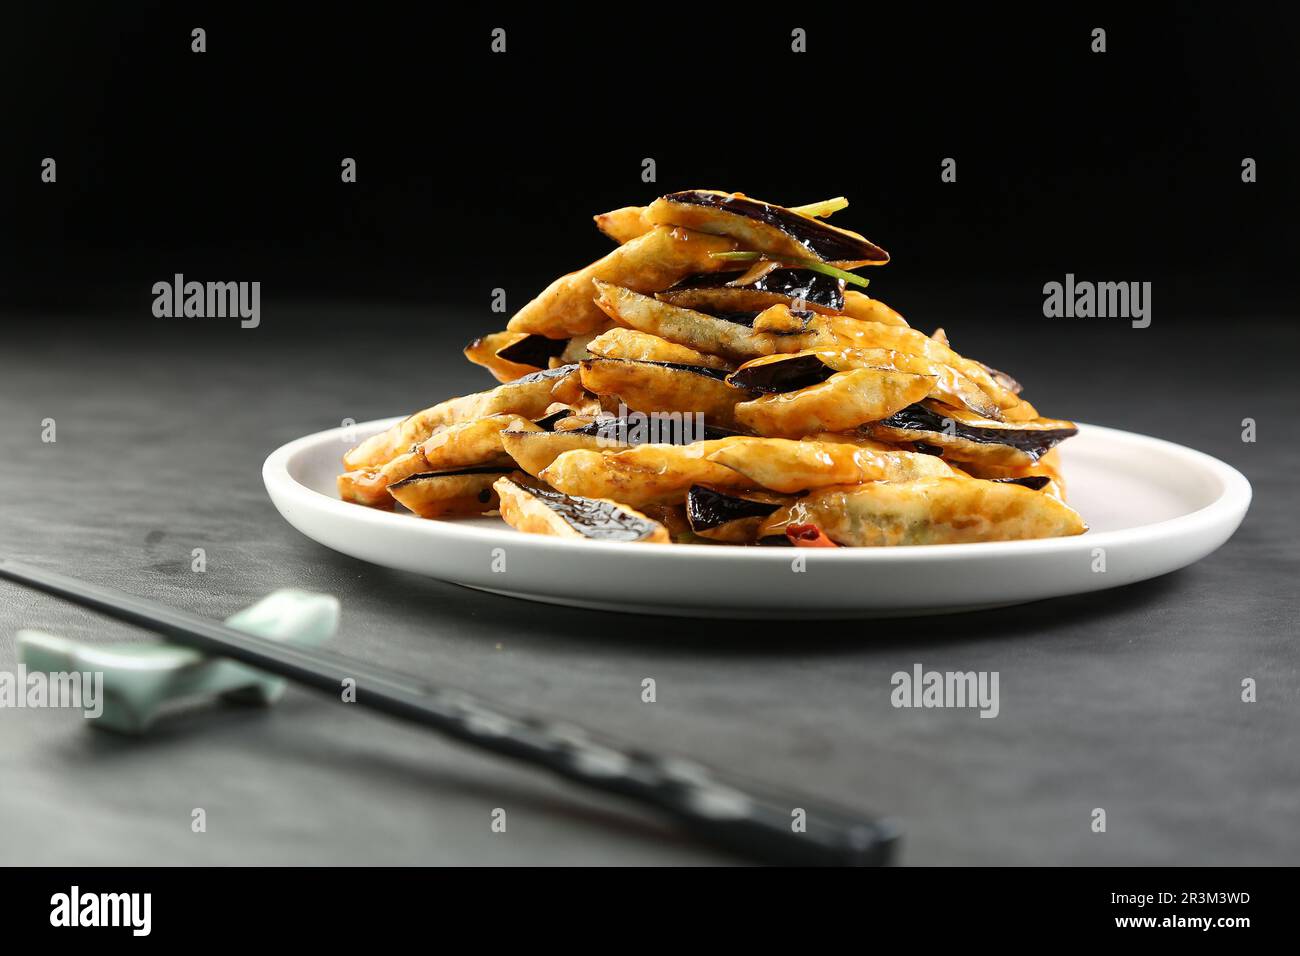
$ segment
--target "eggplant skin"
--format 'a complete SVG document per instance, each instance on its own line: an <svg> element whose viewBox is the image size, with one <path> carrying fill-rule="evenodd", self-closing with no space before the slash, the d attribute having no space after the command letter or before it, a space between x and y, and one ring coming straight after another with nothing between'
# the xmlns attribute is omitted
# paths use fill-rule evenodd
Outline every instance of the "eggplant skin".
<svg viewBox="0 0 1300 956"><path fill-rule="evenodd" d="M726 382L729 374L728 370L704 366L672 362L646 361L639 364L661 367L666 369L692 373L718 381ZM629 361L627 360L605 360L609 361Z"/></svg>
<svg viewBox="0 0 1300 956"><path fill-rule="evenodd" d="M409 510L423 518L434 518L479 515L498 508L498 500L493 487L494 483L509 472L498 466L461 469L452 471L428 472L412 475L389 486L388 490L391 496Z"/></svg>
<svg viewBox="0 0 1300 956"><path fill-rule="evenodd" d="M736 272L694 275L683 280L656 296L662 300L707 313L760 311L773 304L787 304L798 301L804 302L809 309L830 314L842 314L845 309L844 281L807 269L775 269L763 278L743 286L728 285L744 273Z"/></svg>
<svg viewBox="0 0 1300 956"><path fill-rule="evenodd" d="M971 425L954 416L946 416L924 404L916 403L879 422L879 426L904 432L917 432L917 441L945 447L945 438L953 438L978 444L989 444L1007 446L1035 461L1060 442L1077 434L1076 426L1045 428Z"/></svg>
<svg viewBox="0 0 1300 956"><path fill-rule="evenodd" d="M781 502L760 500L734 495L708 486L696 484L689 489L686 500L687 516L693 530L697 533L713 530L725 524L749 518L767 518L781 506Z"/></svg>
<svg viewBox="0 0 1300 956"><path fill-rule="evenodd" d="M626 541L638 541L652 538L657 530L654 523L610 501L571 496L546 488L534 488L529 492L586 537L596 539Z"/></svg>
<svg viewBox="0 0 1300 956"><path fill-rule="evenodd" d="M515 380L511 384L527 384L539 382L551 379L561 379L579 369L578 362L553 368L545 369L534 372Z"/></svg>
<svg viewBox="0 0 1300 956"><path fill-rule="evenodd" d="M726 381L735 386L767 394L794 391L820 384L830 378L837 371L824 363L816 353L805 353L758 364L748 365L732 373Z"/></svg>
<svg viewBox="0 0 1300 956"><path fill-rule="evenodd" d="M809 270L793 269L777 269L744 288L775 294L791 300L804 301L811 309L818 306L837 312L844 312L844 280Z"/></svg>
<svg viewBox="0 0 1300 956"><path fill-rule="evenodd" d="M532 333L528 333L522 338L500 349L495 353L498 358L508 362L546 370L551 358L558 358L563 354L568 343L568 339L555 339Z"/></svg>
<svg viewBox="0 0 1300 956"><path fill-rule="evenodd" d="M1046 475L1030 475L1028 476L986 479L998 483L1019 485L1034 491L1042 490L1052 479Z"/></svg>
<svg viewBox="0 0 1300 956"><path fill-rule="evenodd" d="M555 426L561 421L572 416L575 413L569 408L563 408L551 414L534 420L534 424L544 431L548 432L555 431Z"/></svg>
<svg viewBox="0 0 1300 956"><path fill-rule="evenodd" d="M521 484L503 476L493 485L500 497L502 517L514 528L523 531L608 541L667 543L670 539L663 526L634 510L609 499L598 499L569 495L547 487Z"/></svg>
<svg viewBox="0 0 1300 956"><path fill-rule="evenodd" d="M702 207L754 220L779 231L815 258L825 262L863 262L873 264L884 264L890 259L887 252L864 238L834 227L815 218L801 215L786 208L741 195L705 190L688 190L665 195L662 202Z"/></svg>
<svg viewBox="0 0 1300 956"><path fill-rule="evenodd" d="M546 362L535 364L511 361L501 358L500 353L527 336L527 333L500 331L476 338L463 349L463 354L471 362L487 369L498 382L508 382L547 366Z"/></svg>

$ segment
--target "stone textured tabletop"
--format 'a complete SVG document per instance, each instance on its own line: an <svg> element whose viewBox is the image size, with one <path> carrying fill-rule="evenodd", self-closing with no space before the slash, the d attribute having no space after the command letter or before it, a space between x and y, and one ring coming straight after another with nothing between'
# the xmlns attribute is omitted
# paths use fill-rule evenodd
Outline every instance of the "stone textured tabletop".
<svg viewBox="0 0 1300 956"><path fill-rule="evenodd" d="M219 618L282 586L327 591L342 599L342 651L541 713L569 718L652 749L675 752L901 819L903 864L1300 863L1300 710L1296 634L1300 525L1295 324L1273 315L1185 325L1170 315L1142 332L1111 324L996 326L954 316L948 328L958 348L1015 373L1044 412L1156 435L1217 455L1245 472L1256 499L1239 533L1215 555L1174 575L1124 589L970 615L836 624L663 619L535 605L366 565L317 546L280 520L261 488L260 465L268 451L293 437L353 419L383 418L485 383L456 353L469 328L488 328L491 318L430 309L268 304L256 331L208 320L8 314L1 363L0 541L5 554ZM293 687L273 710L189 709L139 741L91 731L70 711L0 709L0 862L44 864L691 864L729 861L676 835L653 816ZM890 707L890 675L920 662L926 669L999 671L1002 712L988 721L969 710L906 710ZM140 632L0 581L0 670L15 667L14 631L31 626L93 642L143 638ZM1090 831L1092 808L1107 809L1107 833ZM656 678L657 702L641 702L642 678ZM1240 440L1244 417L1257 419L1258 442ZM1258 702L1241 702L1244 677L1257 680ZM191 571L192 548L206 551L206 573ZM193 809L206 810L207 832L191 832ZM492 832L493 809L507 810L507 832ZM40 441L45 418L57 421L57 442Z"/></svg>

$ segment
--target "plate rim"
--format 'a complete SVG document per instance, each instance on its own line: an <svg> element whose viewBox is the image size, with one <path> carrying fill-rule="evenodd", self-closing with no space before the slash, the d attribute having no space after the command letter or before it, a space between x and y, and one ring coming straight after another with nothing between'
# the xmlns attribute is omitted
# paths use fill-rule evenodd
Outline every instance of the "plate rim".
<svg viewBox="0 0 1300 956"><path fill-rule="evenodd" d="M888 562L932 561L957 558L1044 556L1077 549L1083 541L1094 542L1091 547L1122 547L1136 540L1148 541L1198 533L1232 515L1234 532L1247 512L1254 493L1249 481L1238 469L1206 453L1164 439L1101 425L1077 423L1081 433L1121 442L1154 443L1197 464L1219 481L1219 496L1196 511L1144 525L1108 531L1040 539L863 548L817 549L818 561ZM485 544L500 541L503 533L518 537L524 545L544 542L549 547L578 549L585 553L627 554L628 543L592 541L521 533L507 527L486 528L455 521L421 521L411 516L357 505L315 490L293 476L289 467L298 455L325 442L334 442L341 448L409 417L397 416L322 430L291 440L272 451L262 463L263 484L283 518L276 495L292 496L315 507L379 528L424 528L431 536L448 543ZM698 561L789 562L788 550L728 544L693 547L636 548L638 560L674 560L686 550ZM345 441L344 432L354 437Z"/></svg>

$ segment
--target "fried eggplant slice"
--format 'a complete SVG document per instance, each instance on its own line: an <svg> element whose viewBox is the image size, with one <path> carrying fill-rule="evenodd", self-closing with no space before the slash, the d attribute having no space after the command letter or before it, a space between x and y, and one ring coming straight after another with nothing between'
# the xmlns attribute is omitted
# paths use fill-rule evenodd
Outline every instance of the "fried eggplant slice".
<svg viewBox="0 0 1300 956"><path fill-rule="evenodd" d="M561 454L574 449L601 450L624 448L642 444L689 444L699 441L715 441L737 435L734 431L704 424L701 428L697 422L682 415L674 416L670 414L650 419L642 415L632 419L606 416L592 420L583 416L570 416L556 423L553 431L518 431L510 429L501 433L503 447L521 469L535 478Z"/></svg>
<svg viewBox="0 0 1300 956"><path fill-rule="evenodd" d="M922 361L929 363L935 372L936 380L930 396L945 404L966 409L982 417L998 420L1004 418L1004 413L995 400L976 383L953 366L943 363L930 363L926 359L900 352L895 352L894 366L906 369Z"/></svg>
<svg viewBox="0 0 1300 956"><path fill-rule="evenodd" d="M563 453L577 449L598 451L603 448L616 447L619 443L611 438L604 438L580 427L566 430L546 431L518 431L508 430L501 433L503 447L520 469L535 478L557 458Z"/></svg>
<svg viewBox="0 0 1300 956"><path fill-rule="evenodd" d="M499 413L513 413L531 419L543 416L548 406L557 400L571 405L573 397L581 394L579 366L574 364L530 374L487 391L451 399L417 412L386 430L367 439L344 456L345 467L350 470L381 466L414 445L426 441L437 429L459 422L487 417Z"/></svg>
<svg viewBox="0 0 1300 956"><path fill-rule="evenodd" d="M798 438L815 432L847 430L866 423L884 419L917 402L931 392L935 381L933 376L904 372L892 368L866 367L833 374L824 382L791 392L767 394L735 406L735 420L744 428L764 436Z"/></svg>
<svg viewBox="0 0 1300 956"><path fill-rule="evenodd" d="M374 485L386 491L389 486L414 474L425 472L449 470L482 465L508 466L508 461L503 458L499 461L489 460L497 456L488 455L485 460L459 462L442 467L431 466L425 457L422 447L417 445L409 452L396 457L378 469L374 469Z"/></svg>
<svg viewBox="0 0 1300 956"><path fill-rule="evenodd" d="M650 205L645 216L650 222L685 227L700 232L732 237L746 249L795 260L812 260L824 262L846 269L864 265L882 265L889 261L889 254L859 234L833 226L822 220L737 193L730 193L714 190L688 190L665 195Z"/></svg>
<svg viewBox="0 0 1300 956"><path fill-rule="evenodd" d="M558 490L574 495L615 499L637 508L657 504L679 504L692 484L705 484L726 489L743 489L752 487L752 482L732 469L707 460L707 455L729 439L693 443L688 445L646 444L615 451L572 450L560 455L540 473L540 478Z"/></svg>
<svg viewBox="0 0 1300 956"><path fill-rule="evenodd" d="M537 420L538 424L551 431L560 431L581 428L591 423L601 416L601 412L598 406L588 408L569 410L568 414L557 417L552 415L543 420Z"/></svg>
<svg viewBox="0 0 1300 956"><path fill-rule="evenodd" d="M484 467L443 472L417 473L389 486L388 493L410 511L423 518L436 518L481 515L497 509L499 504L493 484L509 473L509 469Z"/></svg>
<svg viewBox="0 0 1300 956"><path fill-rule="evenodd" d="M564 354L568 346L568 339L554 339L532 333L528 333L498 350L496 354L498 359L534 370L546 369L552 366L553 360L558 359Z"/></svg>
<svg viewBox="0 0 1300 956"><path fill-rule="evenodd" d="M551 359L552 367L573 364L595 356L588 349L589 344L600 335L615 327L613 321L605 321L598 330L571 337L559 357Z"/></svg>
<svg viewBox="0 0 1300 956"><path fill-rule="evenodd" d="M346 473L339 478L339 491L342 499L376 508L391 509L393 500L387 489L395 483L417 473L444 469L431 467L420 446L416 445L408 452L399 455L380 467ZM503 458L501 462L475 461L457 463L456 467L466 467L470 465L497 464L508 466L509 460Z"/></svg>
<svg viewBox="0 0 1300 956"><path fill-rule="evenodd" d="M702 537L727 543L750 544L757 540L758 529L769 516L792 500L788 497L759 491L738 493L703 485L691 485L686 498L686 514L693 532Z"/></svg>
<svg viewBox="0 0 1300 956"><path fill-rule="evenodd" d="M872 437L901 444L909 441L939 448L946 459L989 466L1017 467L1031 465L1063 440L1077 434L1077 428L1072 422L1042 418L1027 422L1002 422L982 418L969 412L929 401L905 408L885 419L867 425L865 430Z"/></svg>
<svg viewBox="0 0 1300 956"><path fill-rule="evenodd" d="M727 378L731 384L765 394L783 393L800 390L826 381L838 370L828 362L821 352L830 350L807 350L802 352L765 356L745 363ZM878 366L882 363L878 360L874 363Z"/></svg>
<svg viewBox="0 0 1300 956"><path fill-rule="evenodd" d="M443 472L474 466L500 465L509 468L512 460L503 445L502 432L507 429L517 432L543 431L541 427L526 418L517 415L503 414L454 424L434 434L420 446L420 452L425 464L423 471Z"/></svg>
<svg viewBox="0 0 1300 956"><path fill-rule="evenodd" d="M724 444L708 455L708 460L724 465L743 475L756 485L777 492L792 494L807 490L834 485L849 485L869 481L903 481L934 477L951 477L955 473L942 459L920 453L904 451L879 452L849 444L816 441L741 437Z"/></svg>
<svg viewBox="0 0 1300 956"><path fill-rule="evenodd" d="M501 471L510 469L515 464L503 447L501 432L508 428L520 432L542 431L539 425L515 415L499 415L454 424L439 431L422 444L414 446L410 451L399 455L380 467L349 472L339 477L340 498L373 507L391 508L393 499L387 490L393 485L413 475L424 473L449 473L475 467L489 467Z"/></svg>
<svg viewBox="0 0 1300 956"><path fill-rule="evenodd" d="M1066 485L1061 468L1059 446L1051 449L1030 465L1004 466L993 465L986 462L963 464L964 469L973 477L994 481L1018 483L1055 496L1066 502Z"/></svg>
<svg viewBox="0 0 1300 956"><path fill-rule="evenodd" d="M818 340L805 347L882 348L923 357L937 364L949 366L962 374L980 388L999 409L1009 409L1020 403L1019 397L1002 386L979 364L960 355L947 346L915 329L846 317L826 317L820 321ZM778 351L799 351L786 348Z"/></svg>
<svg viewBox="0 0 1300 956"><path fill-rule="evenodd" d="M502 331L476 339L463 350L469 361L487 368L499 382L508 382L537 371L574 363L590 356L585 347L587 343L596 333L564 339L554 339L529 333Z"/></svg>
<svg viewBox="0 0 1300 956"><path fill-rule="evenodd" d="M646 207L630 206L613 210L593 217L598 230L621 245L649 232L655 226L645 217Z"/></svg>
<svg viewBox="0 0 1300 956"><path fill-rule="evenodd" d="M738 437L738 433L731 429L702 423L691 417L666 413L653 418L643 415L624 417L607 415L575 427L575 430L602 438L607 447L623 445L660 444L686 445L702 441L719 441L725 438Z"/></svg>
<svg viewBox="0 0 1300 956"><path fill-rule="evenodd" d="M811 386L827 379L835 372L867 367L891 367L903 371L932 376L936 379L930 396L951 405L967 408L986 417L1001 417L997 404L973 382L955 369L916 355L889 349L830 348L767 356L746 363L727 379L731 384L764 392L783 392Z"/></svg>
<svg viewBox="0 0 1300 956"><path fill-rule="evenodd" d="M732 366L726 360L667 340L655 335L629 328L615 327L603 333L588 343L587 348L591 355L602 358L657 362L684 365L704 366L717 369L729 370Z"/></svg>
<svg viewBox="0 0 1300 956"><path fill-rule="evenodd" d="M981 413L993 418L998 411L1024 404L1018 396L1002 387L980 366L914 329L840 316L812 315L803 333L781 334L757 330L745 324L673 305L617 286L596 282L598 305L616 322L694 349L742 363L778 353L789 354L815 349L857 349L863 351L879 349L916 356L942 367L937 371L946 389L968 407L982 409Z"/></svg>
<svg viewBox="0 0 1300 956"><path fill-rule="evenodd" d="M725 261L711 257L708 253L730 251L735 244L727 238L693 232L687 229L658 227L614 249L592 265L557 279L517 313L507 325L510 331L535 333L553 338L566 338L605 328L605 315L592 301L594 279L649 293L662 291L687 275L729 267Z"/></svg>
<svg viewBox="0 0 1300 956"><path fill-rule="evenodd" d="M339 475L336 480L340 500L385 510L393 508L393 500L387 491L387 483L380 474L380 469L368 468L349 471Z"/></svg>
<svg viewBox="0 0 1300 956"><path fill-rule="evenodd" d="M1063 473L1059 448L1054 447L1043 455L1028 470L1028 474L1039 474L1048 476L1052 484L1046 490L1058 496L1062 501L1066 501L1066 484Z"/></svg>
<svg viewBox="0 0 1300 956"><path fill-rule="evenodd" d="M681 307L716 315L723 313L758 312L778 304L829 314L839 314L845 310L844 280L808 270L776 267L759 276L757 270L708 274L690 276L655 296L659 299ZM751 281L745 281L751 273L759 277Z"/></svg>
<svg viewBox="0 0 1300 956"><path fill-rule="evenodd" d="M1012 484L956 477L923 479L909 482L874 482L853 486L835 486L817 490L772 514L760 530L760 536L782 534L790 525L815 524L839 545L862 547L959 543L1056 537L1083 533L1087 527L1077 513L1053 497Z"/></svg>
<svg viewBox="0 0 1300 956"><path fill-rule="evenodd" d="M803 441L820 441L835 444L848 444L874 451L886 452L897 451L913 451L911 447L903 447L871 438L863 433L859 428L851 431L839 432L822 432L804 436Z"/></svg>
<svg viewBox="0 0 1300 956"><path fill-rule="evenodd" d="M908 324L900 314L881 301L856 290L847 290L844 294L844 305L842 311L853 318L895 326L908 327Z"/></svg>
<svg viewBox="0 0 1300 956"><path fill-rule="evenodd" d="M570 495L548 488L517 483L509 477L500 477L493 486L499 497L501 517L510 525L522 532L605 541L667 543L671 540L664 526L636 510L613 500Z"/></svg>
<svg viewBox="0 0 1300 956"><path fill-rule="evenodd" d="M615 397L631 410L644 413L674 412L703 416L703 422L729 428L734 426L736 404L754 398L754 393L727 384L725 370L702 366L599 358L580 363L584 389L603 397Z"/></svg>
<svg viewBox="0 0 1300 956"><path fill-rule="evenodd" d="M742 362L776 352L794 352L817 344L814 340L805 341L806 336L787 336L756 332L747 325L677 306L617 285L596 281L597 304L610 318L623 325L708 354L718 355L733 361Z"/></svg>
<svg viewBox="0 0 1300 956"><path fill-rule="evenodd" d="M508 382L547 367L546 363L534 364L501 357L501 352L531 337L528 333L501 331L474 339L464 348L463 353L469 361L485 368L500 382ZM563 340L546 340L558 341L563 348Z"/></svg>
<svg viewBox="0 0 1300 956"><path fill-rule="evenodd" d="M769 333L779 335L795 335L805 333L811 325L816 314L811 311L793 309L783 304L778 304L769 307L753 317L750 327L756 333Z"/></svg>

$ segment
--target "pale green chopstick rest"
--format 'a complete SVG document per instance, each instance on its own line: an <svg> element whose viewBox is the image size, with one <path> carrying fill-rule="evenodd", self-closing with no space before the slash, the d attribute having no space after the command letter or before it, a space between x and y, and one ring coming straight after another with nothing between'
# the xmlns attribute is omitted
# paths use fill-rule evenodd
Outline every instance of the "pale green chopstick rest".
<svg viewBox="0 0 1300 956"><path fill-rule="evenodd" d="M102 646L80 642L34 630L23 630L16 635L20 658L28 670L52 673L103 672L103 712L90 722L97 728L135 735L146 731L168 702L207 697L266 705L275 701L284 691L285 681L231 660L210 657L200 652L175 645L135 643ZM326 642L336 631L339 619L339 601L330 595L288 589L277 591L225 620L228 626L256 636L313 646Z"/></svg>

